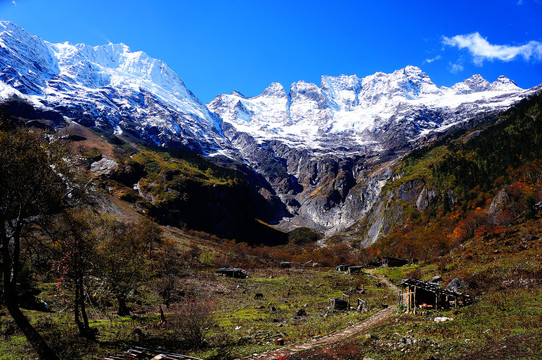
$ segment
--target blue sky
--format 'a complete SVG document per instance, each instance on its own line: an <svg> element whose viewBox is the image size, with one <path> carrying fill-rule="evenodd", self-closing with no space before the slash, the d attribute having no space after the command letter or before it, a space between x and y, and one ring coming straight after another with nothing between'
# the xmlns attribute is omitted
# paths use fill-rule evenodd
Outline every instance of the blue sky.
<svg viewBox="0 0 542 360"><path fill-rule="evenodd" d="M74 0L0 0L0 19L13 21L32 33L52 42L86 43L92 45L124 42L134 51L141 50L168 63L202 102L208 102L218 94L236 90L248 96L258 95L273 81L281 82L287 90L292 82L303 80L320 84L321 75L356 74L361 77L380 71L391 72L411 64L422 68L438 86L449 86L478 72L491 82L502 74L514 80L520 87L527 88L542 83L542 0L442 1L428 0L406 1L378 1L214 0L107 0L82 1Z"/></svg>

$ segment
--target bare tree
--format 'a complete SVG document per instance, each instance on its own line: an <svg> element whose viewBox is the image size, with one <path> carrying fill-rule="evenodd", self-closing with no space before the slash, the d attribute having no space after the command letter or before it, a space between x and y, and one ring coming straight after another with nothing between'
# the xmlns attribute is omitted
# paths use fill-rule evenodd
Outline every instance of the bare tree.
<svg viewBox="0 0 542 360"><path fill-rule="evenodd" d="M156 246L161 244L163 241L162 236L163 232L161 227L153 221L147 217L143 217L138 221L131 225L132 230L137 237L141 239L148 251L148 258L152 260L152 253Z"/></svg>

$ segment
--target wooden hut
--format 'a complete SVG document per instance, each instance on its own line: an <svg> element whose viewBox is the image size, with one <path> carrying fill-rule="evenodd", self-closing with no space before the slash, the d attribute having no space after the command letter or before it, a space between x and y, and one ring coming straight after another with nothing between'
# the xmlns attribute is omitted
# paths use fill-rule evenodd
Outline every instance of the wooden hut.
<svg viewBox="0 0 542 360"><path fill-rule="evenodd" d="M354 265L352 264L342 264L338 266L337 265L336 270L341 272L345 272L352 266Z"/></svg>
<svg viewBox="0 0 542 360"><path fill-rule="evenodd" d="M348 274L357 274L362 273L363 266L350 266L347 271Z"/></svg>
<svg viewBox="0 0 542 360"><path fill-rule="evenodd" d="M417 309L423 308L434 309L456 307L472 303L472 300L470 296L462 293L441 288L438 283L425 282L417 279L410 278L404 280L399 284L404 290L399 293L399 304L405 307L407 312L414 311L415 313Z"/></svg>
<svg viewBox="0 0 542 360"><path fill-rule="evenodd" d="M398 267L402 266L407 265L409 261L405 259L398 258L387 256L383 256L381 259L381 266L386 267Z"/></svg>
<svg viewBox="0 0 542 360"><path fill-rule="evenodd" d="M228 277L239 278L243 279L248 278L249 274L246 270L238 268L220 268L215 272L218 274Z"/></svg>

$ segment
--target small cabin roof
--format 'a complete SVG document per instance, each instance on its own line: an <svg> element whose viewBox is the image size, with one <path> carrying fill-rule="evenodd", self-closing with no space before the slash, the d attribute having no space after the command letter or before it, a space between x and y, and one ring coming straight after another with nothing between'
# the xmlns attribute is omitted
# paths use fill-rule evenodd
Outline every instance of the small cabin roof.
<svg viewBox="0 0 542 360"><path fill-rule="evenodd" d="M408 278L403 280L398 286L404 287L413 287L415 286L420 289L440 295L444 295L459 296L469 298L470 296L465 294L446 289L441 288L439 283L427 282L412 278Z"/></svg>

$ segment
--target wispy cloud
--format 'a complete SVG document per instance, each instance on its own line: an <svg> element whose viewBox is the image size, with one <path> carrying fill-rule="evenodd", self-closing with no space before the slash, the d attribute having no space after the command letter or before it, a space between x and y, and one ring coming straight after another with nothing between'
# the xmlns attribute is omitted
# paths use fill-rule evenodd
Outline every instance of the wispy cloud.
<svg viewBox="0 0 542 360"><path fill-rule="evenodd" d="M437 55L436 57L425 59L424 63L431 63L437 60L441 59L441 55Z"/></svg>
<svg viewBox="0 0 542 360"><path fill-rule="evenodd" d="M484 60L492 60L511 61L519 57L523 57L526 61L535 60L542 61L542 43L535 41L531 41L523 45L518 46L510 45L497 45L491 44L477 32L464 35L457 35L450 38L443 36L443 42L445 45L452 46L462 49L467 48L472 56L476 64L481 65Z"/></svg>
<svg viewBox="0 0 542 360"><path fill-rule="evenodd" d="M463 71L464 68L463 67L461 64L457 64L450 62L449 63L449 71L452 73L457 73Z"/></svg>
<svg viewBox="0 0 542 360"><path fill-rule="evenodd" d="M17 4L15 0L12 0L11 3L15 6L17 6Z"/></svg>

